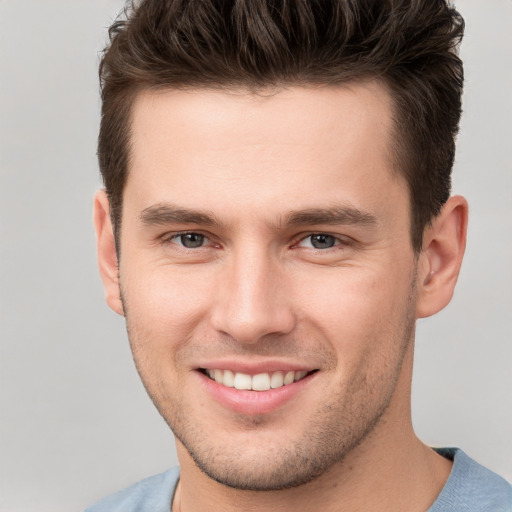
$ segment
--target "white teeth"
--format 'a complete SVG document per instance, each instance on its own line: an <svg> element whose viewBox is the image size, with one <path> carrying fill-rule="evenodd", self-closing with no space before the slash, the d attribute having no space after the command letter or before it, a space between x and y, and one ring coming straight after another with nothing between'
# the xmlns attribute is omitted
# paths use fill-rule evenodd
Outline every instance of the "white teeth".
<svg viewBox="0 0 512 512"><path fill-rule="evenodd" d="M270 389L270 377L268 373L261 373L263 374L258 374L253 376L252 379L252 390L261 391L265 391Z"/></svg>
<svg viewBox="0 0 512 512"><path fill-rule="evenodd" d="M295 379L295 372L291 371L289 373L288 371L284 377L284 385L287 385L293 383Z"/></svg>
<svg viewBox="0 0 512 512"><path fill-rule="evenodd" d="M233 372L229 370L225 370L224 372L223 370L223 377L222 384L229 387L234 387L234 379L235 377Z"/></svg>
<svg viewBox="0 0 512 512"><path fill-rule="evenodd" d="M299 371L295 372L294 381L297 381L305 377L307 373L307 371L302 370L304 371Z"/></svg>
<svg viewBox="0 0 512 512"><path fill-rule="evenodd" d="M235 373L230 370L210 369L206 369L205 372L210 378L220 384L240 390L266 391L270 389L275 389L299 381L309 373L305 370L284 372L280 371L269 373L262 373L251 376L251 375L238 372Z"/></svg>
<svg viewBox="0 0 512 512"><path fill-rule="evenodd" d="M270 380L270 387L273 388L278 388L283 386L284 382L283 372L278 371L273 373Z"/></svg>
<svg viewBox="0 0 512 512"><path fill-rule="evenodd" d="M234 386L236 389L243 390L251 390L251 376L246 374L240 373L236 373L234 379Z"/></svg>

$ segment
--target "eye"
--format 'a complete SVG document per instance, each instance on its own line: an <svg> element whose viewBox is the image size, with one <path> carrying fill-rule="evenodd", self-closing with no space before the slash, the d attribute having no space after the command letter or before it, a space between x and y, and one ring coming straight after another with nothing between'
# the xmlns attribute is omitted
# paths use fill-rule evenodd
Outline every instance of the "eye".
<svg viewBox="0 0 512 512"><path fill-rule="evenodd" d="M205 243L206 237L200 233L189 232L183 233L175 235L170 240L186 248L191 249L202 247Z"/></svg>
<svg viewBox="0 0 512 512"><path fill-rule="evenodd" d="M303 247L307 247L317 249L328 249L340 244L338 239L332 235L319 233L321 234L316 234L310 235L302 240L298 245Z"/></svg>

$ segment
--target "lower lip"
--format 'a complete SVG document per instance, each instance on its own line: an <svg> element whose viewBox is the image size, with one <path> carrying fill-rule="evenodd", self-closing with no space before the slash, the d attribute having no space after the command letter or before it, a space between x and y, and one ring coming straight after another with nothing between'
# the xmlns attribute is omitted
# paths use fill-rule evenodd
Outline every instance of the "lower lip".
<svg viewBox="0 0 512 512"><path fill-rule="evenodd" d="M218 402L234 412L251 415L266 414L274 411L291 401L312 381L317 372L310 374L298 381L278 388L265 391L240 390L222 385L197 370L197 374L201 377L201 383L209 394Z"/></svg>

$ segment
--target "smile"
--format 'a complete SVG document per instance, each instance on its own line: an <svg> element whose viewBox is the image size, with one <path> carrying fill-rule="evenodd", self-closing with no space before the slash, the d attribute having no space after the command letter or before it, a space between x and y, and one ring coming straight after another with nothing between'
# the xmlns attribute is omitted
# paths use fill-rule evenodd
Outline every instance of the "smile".
<svg viewBox="0 0 512 512"><path fill-rule="evenodd" d="M293 371L279 371L263 373L252 375L239 372L234 372L230 370L212 369L201 369L201 371L211 379L224 386L240 390L267 391L271 389L277 389L299 381L311 373L305 370Z"/></svg>

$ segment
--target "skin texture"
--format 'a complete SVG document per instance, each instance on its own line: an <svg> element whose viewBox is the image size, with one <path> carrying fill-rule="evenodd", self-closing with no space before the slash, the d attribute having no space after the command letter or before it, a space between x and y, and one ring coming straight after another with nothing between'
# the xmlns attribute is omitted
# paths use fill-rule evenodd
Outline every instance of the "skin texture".
<svg viewBox="0 0 512 512"><path fill-rule="evenodd" d="M324 510L359 510L363 507L382 510L427 510L449 475L450 465L415 438L410 419L410 393L415 319L441 310L451 298L464 251L467 207L463 198L451 197L439 217L425 231L423 252L415 255L410 243L409 193L389 154L392 105L385 89L376 82L335 88L291 88L257 94L204 90L143 92L133 106L131 164L123 199L120 258L117 262L106 196L100 191L94 203L100 266L109 305L126 319L134 360L147 392L176 435L182 476L174 507L185 511L212 510L212 499L220 510L310 510L321 503ZM236 411L215 399L204 385L207 379L198 368L218 368L222 365L315 370L289 400L265 413ZM312 234L328 234L333 247L314 247ZM196 233L197 248L183 247L183 233Z"/></svg>

